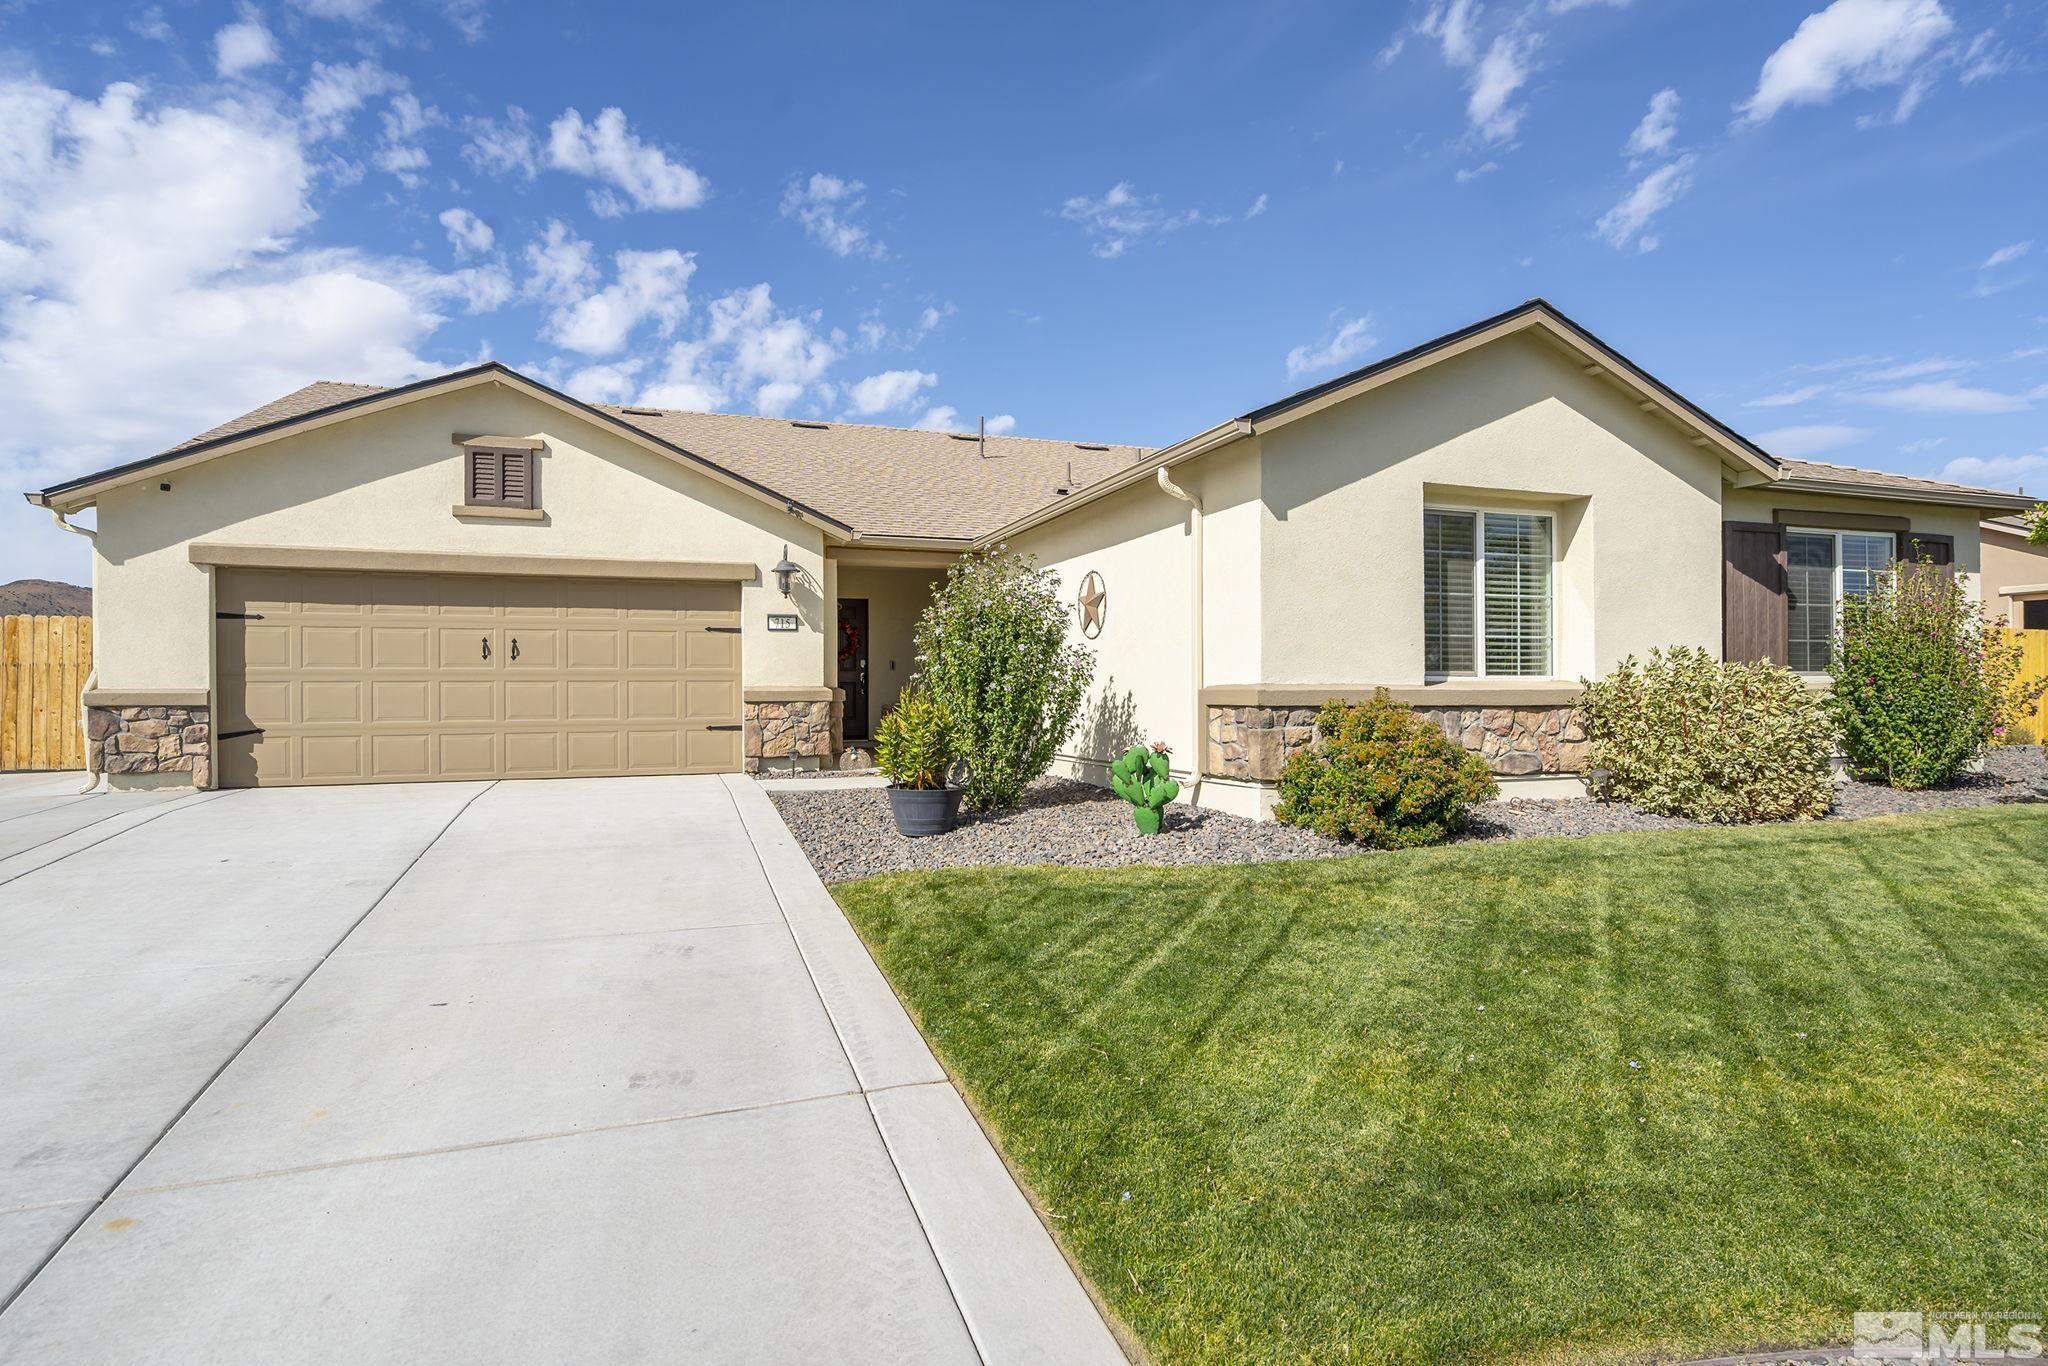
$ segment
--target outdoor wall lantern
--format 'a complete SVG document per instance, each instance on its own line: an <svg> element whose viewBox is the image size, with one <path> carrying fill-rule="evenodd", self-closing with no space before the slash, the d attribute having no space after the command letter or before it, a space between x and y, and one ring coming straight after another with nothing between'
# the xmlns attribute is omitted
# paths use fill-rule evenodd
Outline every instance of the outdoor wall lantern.
<svg viewBox="0 0 2048 1366"><path fill-rule="evenodd" d="M786 543L780 561L771 571L777 579L779 589L784 597L790 597L792 592L792 578L801 572L800 568L789 559Z"/></svg>

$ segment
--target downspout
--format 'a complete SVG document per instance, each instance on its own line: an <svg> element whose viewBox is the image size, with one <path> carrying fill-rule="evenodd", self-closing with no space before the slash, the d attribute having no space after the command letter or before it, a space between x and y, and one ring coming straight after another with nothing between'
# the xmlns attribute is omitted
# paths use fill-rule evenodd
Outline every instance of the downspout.
<svg viewBox="0 0 2048 1366"><path fill-rule="evenodd" d="M1194 749L1192 756L1188 799L1191 806L1198 805L1206 741L1205 717L1201 700L1205 662L1203 585L1204 581L1204 510L1200 499L1172 481L1163 464L1156 472L1157 483L1164 493L1189 505L1192 535L1190 596L1191 682L1191 732Z"/></svg>
<svg viewBox="0 0 2048 1366"><path fill-rule="evenodd" d="M91 794L97 787L100 777L95 746L91 742L87 707L83 698L96 687L98 652L94 650L94 664L83 681L79 702L79 721L82 748L87 764L87 781L79 795ZM54 506L48 508L57 526L63 530L85 537L96 544L96 531L74 525L68 521L65 514Z"/></svg>

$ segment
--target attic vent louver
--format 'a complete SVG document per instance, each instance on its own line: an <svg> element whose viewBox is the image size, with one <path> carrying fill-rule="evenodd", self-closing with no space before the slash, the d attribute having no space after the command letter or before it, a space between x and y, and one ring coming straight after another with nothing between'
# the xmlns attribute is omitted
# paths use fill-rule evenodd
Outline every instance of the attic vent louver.
<svg viewBox="0 0 2048 1366"><path fill-rule="evenodd" d="M981 440L977 433L960 432L948 433L953 440L966 442L977 443Z"/></svg>
<svg viewBox="0 0 2048 1366"><path fill-rule="evenodd" d="M791 420L790 425L797 428L823 430L829 429L830 424L818 421L798 420Z"/></svg>
<svg viewBox="0 0 2048 1366"><path fill-rule="evenodd" d="M662 416L662 410L644 407L622 407L621 411L627 414L639 416Z"/></svg>
<svg viewBox="0 0 2048 1366"><path fill-rule="evenodd" d="M1106 451L1111 448L1106 444L1084 443L1075 443L1077 449L1093 451Z"/></svg>

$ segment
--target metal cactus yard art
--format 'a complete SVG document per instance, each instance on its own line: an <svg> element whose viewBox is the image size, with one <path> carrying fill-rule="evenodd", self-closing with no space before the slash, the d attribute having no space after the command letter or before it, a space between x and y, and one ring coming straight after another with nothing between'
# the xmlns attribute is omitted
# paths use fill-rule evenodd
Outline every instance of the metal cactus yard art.
<svg viewBox="0 0 2048 1366"><path fill-rule="evenodd" d="M1149 748L1136 744L1110 765L1111 785L1116 794L1132 805L1134 822L1141 834L1155 834L1161 831L1164 807L1178 796L1181 786L1170 777L1169 748L1164 742L1156 742Z"/></svg>

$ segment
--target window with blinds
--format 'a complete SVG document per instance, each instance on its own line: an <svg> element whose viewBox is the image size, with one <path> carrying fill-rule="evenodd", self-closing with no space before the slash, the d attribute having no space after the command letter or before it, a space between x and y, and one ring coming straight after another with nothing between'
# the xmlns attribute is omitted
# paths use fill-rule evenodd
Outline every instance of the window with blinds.
<svg viewBox="0 0 2048 1366"><path fill-rule="evenodd" d="M1877 576L1890 566L1896 554L1896 537L1892 534L1821 530L1791 530L1786 534L1789 666L1796 672L1821 673L1829 669L1842 602L1866 596L1876 584Z"/></svg>
<svg viewBox="0 0 2048 1366"><path fill-rule="evenodd" d="M1430 676L1549 676L1553 668L1553 542L1551 517L1533 513L1426 508L1424 544L1425 673Z"/></svg>
<svg viewBox="0 0 2048 1366"><path fill-rule="evenodd" d="M502 450L486 448L468 448L466 503L471 506L500 506L518 508L535 508L532 452L525 450Z"/></svg>

